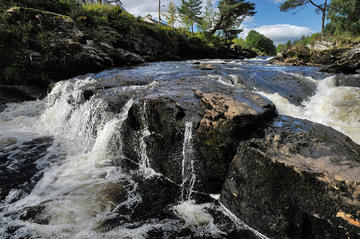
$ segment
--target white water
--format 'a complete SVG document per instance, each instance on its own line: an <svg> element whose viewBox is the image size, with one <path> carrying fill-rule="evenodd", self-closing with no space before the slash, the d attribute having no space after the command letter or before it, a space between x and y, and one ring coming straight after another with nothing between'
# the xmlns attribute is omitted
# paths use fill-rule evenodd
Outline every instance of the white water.
<svg viewBox="0 0 360 239"><path fill-rule="evenodd" d="M181 201L189 201L191 200L191 196L196 179L193 157L192 131L192 122L186 122L185 125L184 139L183 143L182 156L183 156L182 163L182 174L181 195Z"/></svg>
<svg viewBox="0 0 360 239"><path fill-rule="evenodd" d="M145 140L145 139L151 135L151 133L149 130L147 117L146 112L146 107L147 105L145 100L141 111L141 116L142 126L140 140L140 151L139 149L140 155L139 172L146 178L150 178L161 174L154 171L151 167L149 159L147 155L147 146Z"/></svg>
<svg viewBox="0 0 360 239"><path fill-rule="evenodd" d="M16 220L8 220L5 224L22 225L21 229L17 230L15 237L21 237L27 233L44 238L88 238L96 233L98 225L120 204L116 200L117 196L127 192L127 198L124 202L130 207L142 200L135 193L136 183L131 181L126 174L122 173L120 168L113 165L112 161L116 155L120 157L122 153L121 140L116 145L120 145L115 154L112 142L115 134L121 134L122 123L127 119L128 112L134 101L129 100L118 115L106 112L107 103L101 100L93 99L81 104L80 87L88 83L93 83L91 79L73 83L69 82L59 82L48 97L48 107L41 116L40 120L25 131L36 131L40 128L56 139L55 146L50 150L64 150L65 156L64 161L47 171L29 195L8 207L6 212L17 212L29 207L45 206L42 217L48 219L48 224L44 225ZM131 182L132 188L125 189L121 182ZM30 124L34 119L26 120L22 117L21 121ZM77 102L72 104L71 100Z"/></svg>
<svg viewBox="0 0 360 239"><path fill-rule="evenodd" d="M278 109L279 113L292 116L298 118L306 119L315 122L329 126L343 133L351 138L355 143L360 144L360 89L351 87L336 87L334 81L334 77L329 77L319 81L315 95L314 95L302 103L303 107L291 104L288 100L277 93L273 94L269 94L262 92L257 92L274 102Z"/></svg>
<svg viewBox="0 0 360 239"><path fill-rule="evenodd" d="M182 178L181 191L180 204L173 207L177 215L185 221L185 225L189 227L205 227L207 231L214 235L219 235L226 234L218 229L214 223L214 218L208 213L207 208L211 207L211 203L197 204L194 200L190 199L193 192L193 188L196 180L196 176L194 167L193 154L193 144L192 139L193 135L193 127L192 122L185 122L185 128L183 144L182 155L183 156L182 163Z"/></svg>

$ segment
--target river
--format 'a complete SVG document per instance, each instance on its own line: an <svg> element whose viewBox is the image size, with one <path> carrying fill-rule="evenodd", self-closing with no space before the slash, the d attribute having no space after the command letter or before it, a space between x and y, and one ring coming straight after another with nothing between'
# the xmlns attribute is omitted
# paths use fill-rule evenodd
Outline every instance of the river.
<svg viewBox="0 0 360 239"><path fill-rule="evenodd" d="M128 118L129 110L137 100L136 96L146 89L156 89L158 84L176 79L196 77L199 81L212 80L229 87L250 90L268 98L276 105L278 113L312 121L329 126L348 136L360 145L360 88L335 86L335 76L319 72L319 68L309 67L275 66L269 64L265 57L246 60L200 60L215 66L214 70L204 71L196 68L196 61L151 63L140 67L109 70L95 74L91 74L56 83L45 99L28 102L8 104L6 109L0 113L0 238L199 238L266 238L243 223L222 206L218 199L219 195L203 195L194 189L194 184L197 179L193 161L193 124L185 121L182 146L179 152L182 170L181 184L177 185L152 168L148 156L148 138L152 133L147 125L146 102L141 111L142 124L138 132L138 152L140 161L135 168L120 164L118 158L126 158L123 151L124 141L130 140L123 127ZM85 101L82 88L99 84L100 81L103 89L112 88L105 93L107 97L125 92L135 92L118 112L111 111L107 101L89 95ZM113 90L114 78L131 79L124 85ZM132 85L140 77L144 83Z"/></svg>

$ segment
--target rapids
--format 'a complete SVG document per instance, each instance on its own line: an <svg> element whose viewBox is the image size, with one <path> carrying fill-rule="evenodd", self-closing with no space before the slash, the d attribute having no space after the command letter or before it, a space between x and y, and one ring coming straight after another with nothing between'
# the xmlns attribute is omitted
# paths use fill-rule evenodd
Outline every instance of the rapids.
<svg viewBox="0 0 360 239"><path fill-rule="evenodd" d="M184 124L182 158L177 159L182 162L182 185L176 185L151 168L147 154L147 138L152 134L147 125L146 100L141 111L141 129L138 138L138 152L141 162L134 167L126 167L127 163L135 164L131 158L126 158L123 153L123 142L129 140L122 127L134 102L138 101L136 94L124 104L120 112L114 114L107 101L95 97L85 100L80 90L85 86L95 85L100 81L111 83L111 77L118 75L131 79L140 76L148 80L146 85L136 85L128 84L107 92L108 96L123 91L141 92L143 89L156 87L159 82L186 77L196 77L200 80L210 79L231 87L246 89L259 93L275 103L279 113L320 123L332 127L348 136L356 143L360 145L360 89L351 87L335 87L334 76L318 72L318 68L306 67L275 66L267 63L268 59L258 58L247 60L202 60L218 66L214 71L202 71L194 67L194 61L180 62L159 62L128 69L113 69L95 74L91 74L56 83L46 99L30 102L8 104L0 117L0 238L168 238L179 237L212 238L232 237L226 232L231 231L244 232L248 238L267 238L244 224L219 203L218 196L202 195L194 190L196 174L193 164L194 154L192 144L193 125L189 121ZM175 203L158 203L163 212L156 216L146 217L148 194L153 194L162 187L175 198Z"/></svg>

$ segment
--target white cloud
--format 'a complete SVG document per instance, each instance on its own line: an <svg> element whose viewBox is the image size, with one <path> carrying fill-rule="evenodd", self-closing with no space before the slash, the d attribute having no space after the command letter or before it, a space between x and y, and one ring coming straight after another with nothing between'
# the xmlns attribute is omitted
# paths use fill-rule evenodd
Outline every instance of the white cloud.
<svg viewBox="0 0 360 239"><path fill-rule="evenodd" d="M290 40L292 41L300 38L305 35L306 36L307 36L313 33L313 32L310 28L302 26L298 26L286 24L279 24L275 25L266 25L254 28L250 28L244 27L243 28L244 31L240 34L241 37L245 39L249 31L254 30L266 36L272 40L273 40L276 45L280 43L284 43Z"/></svg>
<svg viewBox="0 0 360 239"><path fill-rule="evenodd" d="M155 19L158 15L158 0L122 0L123 4L124 7L127 11L135 16L145 16L150 13ZM162 13L163 13L167 11L167 7L170 1L173 1L175 5L179 7L181 4L181 0L161 0L161 9ZM208 0L204 0L203 2L203 6L205 6L207 1ZM217 0L210 0L214 3L213 4L214 6Z"/></svg>

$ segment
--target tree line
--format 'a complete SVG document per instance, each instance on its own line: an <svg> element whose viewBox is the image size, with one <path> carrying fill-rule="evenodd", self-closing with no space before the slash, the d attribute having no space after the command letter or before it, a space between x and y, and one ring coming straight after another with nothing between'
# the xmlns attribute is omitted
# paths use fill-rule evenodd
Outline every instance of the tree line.
<svg viewBox="0 0 360 239"><path fill-rule="evenodd" d="M299 9L300 10L307 5L311 5L315 7L316 11L321 13L321 29L323 33L338 34L349 33L356 36L360 34L360 0L295 0L285 0L280 6L280 11L286 11ZM329 21L326 25L326 18Z"/></svg>

